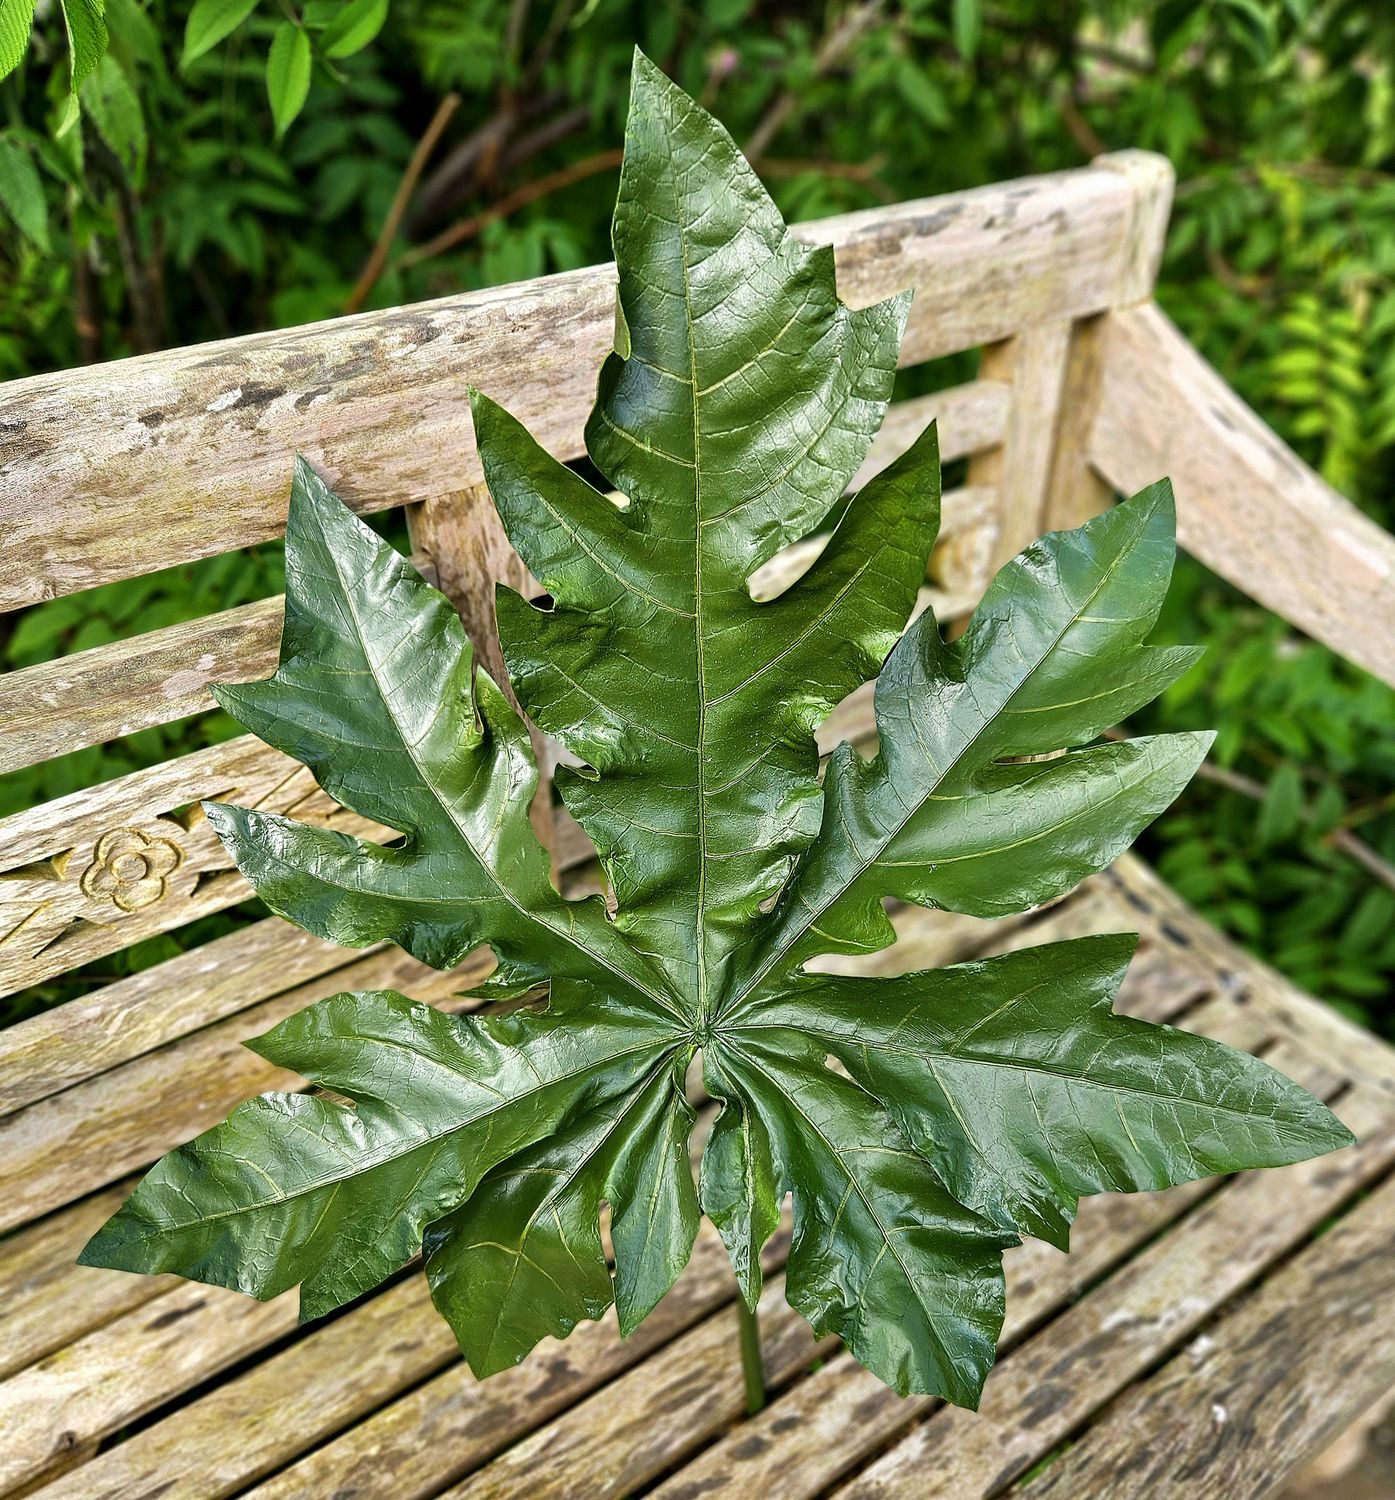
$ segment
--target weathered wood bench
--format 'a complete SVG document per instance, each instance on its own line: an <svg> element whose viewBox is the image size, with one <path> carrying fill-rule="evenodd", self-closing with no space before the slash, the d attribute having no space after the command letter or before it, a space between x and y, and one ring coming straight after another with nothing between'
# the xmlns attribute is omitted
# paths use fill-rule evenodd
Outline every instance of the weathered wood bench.
<svg viewBox="0 0 1395 1500"><path fill-rule="evenodd" d="M628 1342L603 1320L485 1384L468 1377L419 1277L409 1275L323 1323L297 1329L294 1295L264 1305L206 1286L75 1267L75 1252L147 1164L257 1091L295 1084L238 1043L334 990L389 985L446 1006L478 961L441 976L394 951L345 952L268 918L0 1031L0 1492L69 1496L431 1496L811 1495L1264 1496L1395 1381L1395 1053L1251 960L1200 922L1136 862L1127 859L1054 909L996 925L913 910L896 914L904 942L876 960L903 969L1084 931L1143 930L1124 1005L1257 1051L1330 1101L1362 1140L1359 1148L1282 1171L1084 1205L1070 1258L1034 1242L1009 1255L1010 1321L980 1415L892 1396L836 1348L819 1346L780 1298L777 1239L762 1317L771 1405L744 1420L730 1270L707 1232L678 1288ZM983 346L978 380L895 406L871 462L883 462L937 413L947 459L968 459L927 584L944 619L964 614L995 566L1027 541L1167 472L1177 485L1182 543L1219 574L1387 682L1395 683L1395 544L1287 452L1149 303L1172 187L1165 161L1129 152L1086 169L842 218L806 230L837 245L843 295L864 302L914 284L906 363ZM466 385L486 388L571 459L612 327L613 274L603 267L429 304L18 382L0 390L0 609L273 539L283 526L292 450L299 449L363 509L406 505L416 552L484 639L492 576L519 576L481 493L467 417ZM0 979L10 993L245 900L248 892L197 809L207 796L353 825L282 756L245 737L27 811L0 824ZM0 678L1 771L210 709L209 684L268 672L279 634L279 600L216 613ZM559 818L554 845L566 879L585 880L584 842ZM868 703L853 698L826 729L829 740L868 732Z"/></svg>

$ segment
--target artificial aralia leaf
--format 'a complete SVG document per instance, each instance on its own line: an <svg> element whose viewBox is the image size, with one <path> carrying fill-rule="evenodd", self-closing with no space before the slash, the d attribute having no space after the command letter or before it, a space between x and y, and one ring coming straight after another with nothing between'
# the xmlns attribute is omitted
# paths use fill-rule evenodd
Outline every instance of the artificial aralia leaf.
<svg viewBox="0 0 1395 1500"><path fill-rule="evenodd" d="M848 503L844 497L888 403L906 298L852 312L836 298L832 254L796 243L725 131L638 57L615 228L620 310L586 444L619 502L555 460L487 396L472 396L483 467L509 538L551 597L544 609L501 590L499 633L522 707L579 762L557 785L596 847L615 907L560 895L527 816L537 781L525 723L480 670L451 607L300 466L287 534L287 627L275 676L219 695L247 726L311 767L328 793L390 831L377 843L229 807L209 811L244 874L276 911L348 945L392 940L441 967L486 944L500 962L493 996L548 986L547 1004L497 1019L445 1016L385 993L333 997L281 1024L257 1049L333 1093L257 1100L159 1165L84 1254L89 1262L196 1276L268 1296L300 1281L306 1315L355 1297L424 1247L432 1292L477 1374L502 1368L616 1302L622 1332L633 1330L683 1270L703 1211L725 1237L742 1296L755 1305L763 1248L793 1197L787 1293L794 1306L895 1388L976 1403L1003 1319L1002 1249L1025 1230L1063 1243L1079 1194L1294 1160L1351 1140L1324 1107L1262 1063L1209 1042L1114 1016L1109 1007L1131 947L1120 938L1058 944L928 975L865 981L808 973L817 954L870 951L893 941L886 897L990 917L1052 899L1109 863L1184 786L1210 741L1198 734L1100 744L1100 733L1177 679L1195 653L1146 647L1176 549L1170 489L1159 484L1074 532L1047 536L997 575L963 637L947 644L927 611L906 632L938 521L938 455L933 427ZM821 783L813 730L838 701L876 675L877 755L841 746ZM818 559L777 597L757 603L749 580L785 545L825 532ZM698 1052L717 1113L694 1187L685 1078Z"/></svg>

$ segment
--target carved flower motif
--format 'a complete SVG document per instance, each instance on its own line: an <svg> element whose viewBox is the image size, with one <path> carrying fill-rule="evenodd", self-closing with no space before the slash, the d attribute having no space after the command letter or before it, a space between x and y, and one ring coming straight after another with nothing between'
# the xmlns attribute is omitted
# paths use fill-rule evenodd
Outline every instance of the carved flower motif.
<svg viewBox="0 0 1395 1500"><path fill-rule="evenodd" d="M183 863L184 853L178 844L167 838L149 836L136 828L110 830L97 841L92 861L79 880L81 890L92 900L107 899L120 910L129 913L148 907L166 896L169 876Z"/></svg>

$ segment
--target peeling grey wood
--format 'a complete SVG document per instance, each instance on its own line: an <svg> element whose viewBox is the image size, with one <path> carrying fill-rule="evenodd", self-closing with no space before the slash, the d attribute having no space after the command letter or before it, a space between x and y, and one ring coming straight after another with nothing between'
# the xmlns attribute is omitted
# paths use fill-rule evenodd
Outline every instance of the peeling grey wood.
<svg viewBox="0 0 1395 1500"><path fill-rule="evenodd" d="M469 488L481 478L468 413L467 387L476 385L512 409L559 458L576 457L598 367L613 338L614 269L603 266L496 289L17 381L0 389L0 530L8 541L0 572L0 608L9 608L266 540L284 528L292 453L300 450L349 501L363 510L423 501ZM1037 321L1078 317L1111 305L1127 260L1132 191L1122 174L1085 169L863 212L799 227L801 237L836 245L842 294L863 304L912 286L917 290L902 356L907 365L1002 338Z"/></svg>
<svg viewBox="0 0 1395 1500"><path fill-rule="evenodd" d="M1198 1337L1162 1371L1123 1398L1104 1421L1082 1434L1070 1450L1020 1493L1024 1500L1137 1500L1141 1497L1209 1495L1259 1500L1278 1491L1306 1459L1320 1451L1395 1382L1395 1183L1390 1180L1265 1284L1234 1316Z"/></svg>

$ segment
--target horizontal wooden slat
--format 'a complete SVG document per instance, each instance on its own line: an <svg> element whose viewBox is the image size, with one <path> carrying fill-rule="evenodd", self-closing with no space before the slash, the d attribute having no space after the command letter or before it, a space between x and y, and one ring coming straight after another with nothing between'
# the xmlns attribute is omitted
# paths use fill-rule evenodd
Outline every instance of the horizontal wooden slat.
<svg viewBox="0 0 1395 1500"><path fill-rule="evenodd" d="M577 457L598 367L613 338L614 270L606 266L410 306L17 381L0 390L0 529L8 540L0 571L0 608L8 608L265 540L283 528L293 452L300 449L347 499L364 509L421 501L464 488L480 479L468 415L467 387L475 384L510 407L558 457ZM1112 304L1128 271L1133 192L1124 173L1088 169L1027 179L804 225L800 236L836 245L842 295L858 304L916 287L902 359L909 364L1004 337L1024 325L1094 313Z"/></svg>
<svg viewBox="0 0 1395 1500"><path fill-rule="evenodd" d="M245 1009L271 994L305 982L349 962L356 955L274 917L205 944L8 1027L0 1031L0 1117Z"/></svg>
<svg viewBox="0 0 1395 1500"><path fill-rule="evenodd" d="M90 788L0 821L0 993L8 993L245 899L250 892L197 803L206 798L230 801L350 831L369 832L375 825L339 808L319 791L308 771L248 735Z"/></svg>
<svg viewBox="0 0 1395 1500"><path fill-rule="evenodd" d="M1271 1279L1234 1316L1200 1336L1155 1377L1133 1393L1020 1493L1024 1500L1133 1500L1137 1495L1200 1495L1262 1497L1274 1494L1302 1463L1322 1450L1395 1381L1395 1183L1390 1180Z"/></svg>
<svg viewBox="0 0 1395 1500"><path fill-rule="evenodd" d="M102 1437L157 1406L167 1397L255 1352L273 1338L294 1330L297 1294L294 1290L266 1303L217 1287L185 1282L81 1340L0 1383L0 1495L31 1482L63 1459L69 1449L91 1436Z"/></svg>
<svg viewBox="0 0 1395 1500"><path fill-rule="evenodd" d="M565 1343L547 1340L522 1366L480 1384L461 1363L453 1334L431 1303L425 1279L417 1273L196 1400L44 1491L45 1497L136 1496L158 1490L163 1500L216 1500L249 1485L355 1421L341 1444L355 1454L346 1487L326 1481L329 1471L342 1469L342 1452L327 1464L319 1452L258 1494L404 1496L411 1492L411 1470L432 1472L437 1489L479 1465L511 1441L646 1357L732 1299L734 1286L724 1248L710 1227L700 1237L691 1262L675 1289L631 1339L619 1339L612 1310L600 1323L583 1323ZM368 1416L423 1380L430 1382L375 1418Z"/></svg>
<svg viewBox="0 0 1395 1500"><path fill-rule="evenodd" d="M0 775L215 707L208 685L267 676L275 667L283 616L283 600L277 596L26 668L0 676Z"/></svg>
<svg viewBox="0 0 1395 1500"><path fill-rule="evenodd" d="M118 1271L102 1271L75 1265L76 1256L87 1239L116 1211L134 1184L126 1180L6 1237L0 1244L0 1376L6 1376L75 1341L83 1335L148 1300L171 1290L177 1283L173 1277L137 1277Z"/></svg>
<svg viewBox="0 0 1395 1500"><path fill-rule="evenodd" d="M213 708L210 683L245 681L270 674L276 664L284 602L277 596L0 676L0 774ZM1006 385L981 380L893 406L855 483L859 485L902 453L932 419L940 422L942 455L947 461L991 446L1001 438L1008 396ZM982 519L978 511L961 514L946 495L944 533ZM492 589L492 580L480 580L481 588Z"/></svg>
<svg viewBox="0 0 1395 1500"><path fill-rule="evenodd" d="M1395 684L1395 540L1314 473L1240 399L1155 306L1109 314L1100 327L1102 369L1098 411L1088 442L1089 459L1111 485L1127 494L1169 474L1177 492L1180 543L1222 577L1323 643L1388 683Z"/></svg>

